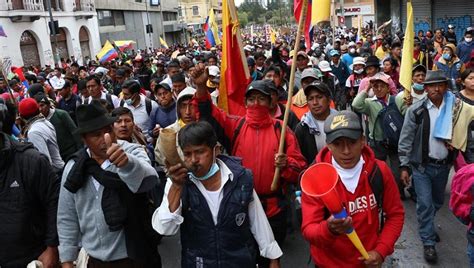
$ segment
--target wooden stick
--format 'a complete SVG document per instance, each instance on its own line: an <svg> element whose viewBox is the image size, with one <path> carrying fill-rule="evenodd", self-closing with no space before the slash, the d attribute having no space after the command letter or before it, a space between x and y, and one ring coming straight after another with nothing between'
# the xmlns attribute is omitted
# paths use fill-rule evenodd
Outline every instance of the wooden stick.
<svg viewBox="0 0 474 268"><path fill-rule="evenodd" d="M288 124L289 114L291 109L294 84L296 67L296 56L300 46L300 40L305 24L308 6L308 0L303 0L303 5L301 10L300 19L298 26L298 32L297 30L296 40L294 48L294 54L292 63L291 68L289 85L288 92L288 100L286 104L286 109L284 114L284 118L282 127L278 153L283 155L285 146L286 129ZM276 191L279 183L280 172L280 168L276 167L271 187L271 191Z"/></svg>
<svg viewBox="0 0 474 268"><path fill-rule="evenodd" d="M14 97L12 90L8 84L7 73L6 75L3 69L4 69L4 63L2 59L0 59L0 68L2 72L2 75L6 84L11 100L11 101L15 106L19 105L17 103L17 101Z"/></svg>

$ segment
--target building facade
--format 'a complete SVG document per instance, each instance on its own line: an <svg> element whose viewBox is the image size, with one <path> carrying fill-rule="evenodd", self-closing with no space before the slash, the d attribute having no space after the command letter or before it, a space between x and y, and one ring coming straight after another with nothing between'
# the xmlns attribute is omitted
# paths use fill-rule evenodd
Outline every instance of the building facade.
<svg viewBox="0 0 474 268"><path fill-rule="evenodd" d="M73 57L81 63L87 57L92 58L101 48L98 38L99 32L96 16L95 6L93 0L51 0L51 7L54 20L58 22L57 36L51 36L51 29L47 26L50 20L47 0L0 0L0 25L4 29L0 36L1 58L5 60L10 59L13 66L37 66L54 65L56 58L69 58Z"/></svg>
<svg viewBox="0 0 474 268"><path fill-rule="evenodd" d="M115 0L95 0L99 27L100 41L103 45L107 40L111 41L122 40L132 40L136 42L135 47L139 49L152 48L160 48L160 36L164 36L164 38L168 44L183 42L182 33L186 26L178 21L178 3L173 0L123 0L119 1ZM147 27L151 23L152 33Z"/></svg>
<svg viewBox="0 0 474 268"><path fill-rule="evenodd" d="M179 15L180 19L186 23L188 32L192 35L196 35L198 36L202 34L202 28L209 14L209 11L212 7L213 11L214 9L216 21L218 25L222 24L222 0L180 0L179 5Z"/></svg>
<svg viewBox="0 0 474 268"><path fill-rule="evenodd" d="M415 32L422 30L425 32L430 29L443 28L447 31L447 26L450 24L454 25L458 41L463 37L465 29L470 26L474 26L474 0L412 0L413 11L414 13ZM406 0L391 0L390 6L391 10L389 19L392 19L394 30L405 30L407 13L406 10Z"/></svg>
<svg viewBox="0 0 474 268"><path fill-rule="evenodd" d="M339 23L344 25L348 27L358 27L359 17L364 26L371 21L375 23L376 19L376 15L375 4L374 0L345 0L343 1L335 1L335 8L336 14L339 18ZM343 20L340 19L343 18Z"/></svg>

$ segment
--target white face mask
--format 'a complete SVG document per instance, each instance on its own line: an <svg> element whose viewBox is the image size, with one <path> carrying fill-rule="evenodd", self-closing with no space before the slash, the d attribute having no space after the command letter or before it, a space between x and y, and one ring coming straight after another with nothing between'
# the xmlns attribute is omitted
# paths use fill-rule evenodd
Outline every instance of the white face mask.
<svg viewBox="0 0 474 268"><path fill-rule="evenodd" d="M363 73L364 70L362 69L357 69L359 70L354 70L354 73L359 74Z"/></svg>
<svg viewBox="0 0 474 268"><path fill-rule="evenodd" d="M469 43L473 40L472 36L471 38L465 37L465 41Z"/></svg>
<svg viewBox="0 0 474 268"><path fill-rule="evenodd" d="M356 50L355 48L351 48L349 51L349 53L353 54L357 51Z"/></svg>

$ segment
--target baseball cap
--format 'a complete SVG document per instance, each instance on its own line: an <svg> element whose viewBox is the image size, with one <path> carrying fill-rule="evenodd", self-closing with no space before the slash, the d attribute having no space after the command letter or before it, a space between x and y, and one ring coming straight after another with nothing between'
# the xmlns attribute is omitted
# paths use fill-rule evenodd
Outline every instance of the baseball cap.
<svg viewBox="0 0 474 268"><path fill-rule="evenodd" d="M309 56L304 51L300 51L297 53L297 57L300 56L302 56L306 58L307 59L309 59Z"/></svg>
<svg viewBox="0 0 474 268"><path fill-rule="evenodd" d="M165 89L167 91L171 92L171 87L165 82L161 82L163 83L159 83L155 85L155 91L156 91L161 88Z"/></svg>
<svg viewBox="0 0 474 268"><path fill-rule="evenodd" d="M303 70L301 77L301 79L306 79L304 78L311 77L317 79L319 79L322 75L319 71L319 70L312 68L307 68Z"/></svg>
<svg viewBox="0 0 474 268"><path fill-rule="evenodd" d="M332 71L332 67L331 69L330 65L328 61L320 61L318 65L319 69L323 72L328 72Z"/></svg>
<svg viewBox="0 0 474 268"><path fill-rule="evenodd" d="M341 137L346 137L354 140L358 139L362 136L363 132L361 123L359 117L354 112L345 110L343 111L339 111L333 114L329 115L324 124L324 131L326 134L326 143L332 143L337 139Z"/></svg>
<svg viewBox="0 0 474 268"><path fill-rule="evenodd" d="M252 91L257 91L267 96L270 96L271 94L269 83L269 81L265 80L259 80L251 82L246 91L246 97L248 97L249 93Z"/></svg>
<svg viewBox="0 0 474 268"><path fill-rule="evenodd" d="M333 57L337 55L340 55L339 51L334 49L332 49L329 53L330 56Z"/></svg>
<svg viewBox="0 0 474 268"><path fill-rule="evenodd" d="M26 118L28 118L32 116L37 114L39 110L39 106L35 99L33 98L27 98L20 101L20 102L18 106L18 111L21 117Z"/></svg>
<svg viewBox="0 0 474 268"><path fill-rule="evenodd" d="M209 75L212 76L220 76L220 72L219 67L215 66L210 66L208 67Z"/></svg>
<svg viewBox="0 0 474 268"><path fill-rule="evenodd" d="M427 70L426 67L420 64L413 66L412 71L413 74L416 71L423 71L426 75Z"/></svg>
<svg viewBox="0 0 474 268"><path fill-rule="evenodd" d="M356 46L356 43L352 41L350 43L349 41L348 47L351 47Z"/></svg>
<svg viewBox="0 0 474 268"><path fill-rule="evenodd" d="M389 80L387 79L390 77L380 72L376 73L373 77L371 77L370 81L371 83L377 81L381 81L387 84L387 85L389 84Z"/></svg>
<svg viewBox="0 0 474 268"><path fill-rule="evenodd" d="M48 100L47 96L42 93L40 93L36 95L35 94L34 98L38 104L41 103L43 103L47 105L50 105L50 101Z"/></svg>
<svg viewBox="0 0 474 268"><path fill-rule="evenodd" d="M329 89L327 86L327 85L320 81L315 81L310 84L309 84L304 88L304 92L307 97L309 93L312 90L316 90L322 94L326 96L331 97L331 94Z"/></svg>

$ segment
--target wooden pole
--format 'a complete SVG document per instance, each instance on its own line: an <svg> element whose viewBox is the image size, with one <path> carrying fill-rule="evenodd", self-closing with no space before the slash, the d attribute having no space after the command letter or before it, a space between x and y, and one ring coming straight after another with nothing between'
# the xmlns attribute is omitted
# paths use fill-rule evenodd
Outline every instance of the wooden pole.
<svg viewBox="0 0 474 268"><path fill-rule="evenodd" d="M308 6L308 0L303 0L303 3L300 16L300 20L298 25L298 29L294 49L294 54L292 63L291 68L289 85L288 92L288 99L286 105L286 109L284 114L284 118L282 127L278 153L283 155L285 146L286 130L288 124L289 114L291 109L294 84L296 67L296 56L300 46L300 40L305 24ZM280 172L280 168L276 166L271 189L272 191L276 191L279 183Z"/></svg>
<svg viewBox="0 0 474 268"><path fill-rule="evenodd" d="M0 61L0 70L2 71L2 75L7 86L8 92L10 96L11 100L12 103L16 106L18 105L17 101L14 96L11 88L8 83L7 75L4 71L4 62L1 58Z"/></svg>

